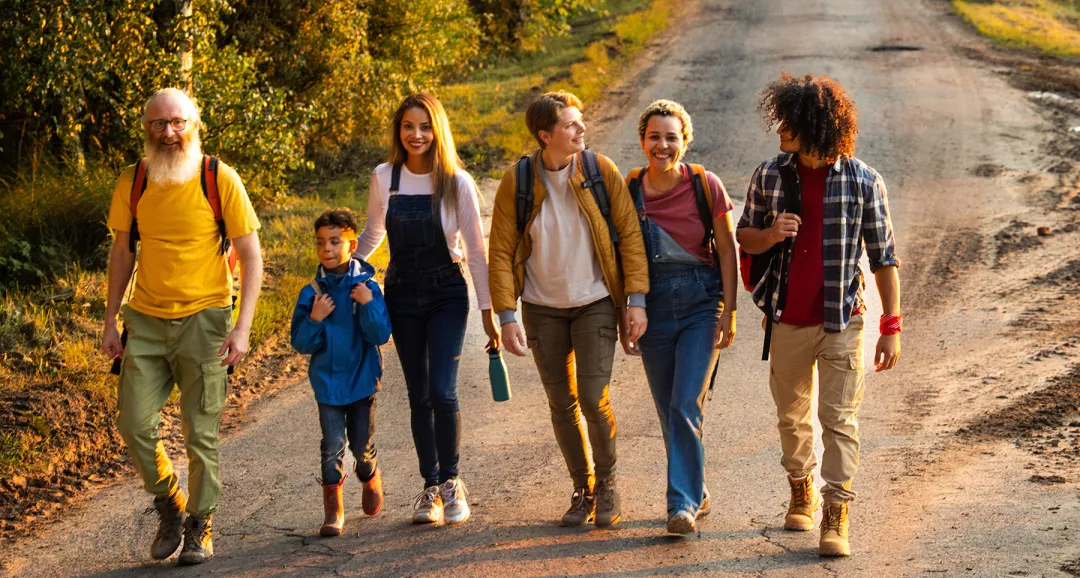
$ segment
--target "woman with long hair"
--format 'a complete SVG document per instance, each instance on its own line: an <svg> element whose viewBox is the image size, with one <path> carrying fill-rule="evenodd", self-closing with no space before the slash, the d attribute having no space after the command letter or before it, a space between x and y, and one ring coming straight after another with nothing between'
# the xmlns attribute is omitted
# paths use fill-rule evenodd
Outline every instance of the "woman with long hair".
<svg viewBox="0 0 1080 578"><path fill-rule="evenodd" d="M733 207L719 178L699 165L680 163L694 135L690 116L682 106L666 99L651 103L639 118L639 135L648 166L630 172L628 183L640 216L649 264L649 292L645 298L649 327L637 344L623 342L628 354L641 354L663 434L668 461L668 532L685 535L697 531L696 520L710 511L704 481L703 410L707 392L711 385L720 349L728 347L734 337L738 270L733 227L730 212Z"/></svg>
<svg viewBox="0 0 1080 578"><path fill-rule="evenodd" d="M384 289L395 345L408 389L412 431L425 488L415 499L413 522L459 524L470 516L466 486L459 476L460 416L457 395L457 376L469 309L467 287L459 261L467 259L489 346L498 346L499 334L492 317L488 285L487 258L476 186L457 156L448 118L442 104L432 95L417 93L405 98L392 118L390 161L379 165L372 173L366 227L360 237L356 255L365 259L389 236L390 259Z"/></svg>

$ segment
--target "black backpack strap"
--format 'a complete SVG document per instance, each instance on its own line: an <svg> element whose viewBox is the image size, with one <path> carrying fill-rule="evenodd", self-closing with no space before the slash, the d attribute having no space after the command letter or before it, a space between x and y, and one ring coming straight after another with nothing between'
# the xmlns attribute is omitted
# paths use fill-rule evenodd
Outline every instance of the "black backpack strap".
<svg viewBox="0 0 1080 578"><path fill-rule="evenodd" d="M707 197L706 185L703 181L700 174L692 170L691 174L696 205L705 231L700 247L707 247L713 242L713 221L710 206Z"/></svg>
<svg viewBox="0 0 1080 578"><path fill-rule="evenodd" d="M137 245L140 238L137 215L137 206L147 187L147 163L145 159L140 159L136 164L129 201L132 218L129 234L129 251L134 254L137 252ZM136 188L140 189L136 192Z"/></svg>
<svg viewBox="0 0 1080 578"><path fill-rule="evenodd" d="M632 176L628 184L628 188L640 220L645 220L645 207L643 193L643 181L645 170L643 169Z"/></svg>
<svg viewBox="0 0 1080 578"><path fill-rule="evenodd" d="M395 193L399 191L401 174L402 169L400 164L395 164L392 166L391 177L391 181L389 191L391 194Z"/></svg>
<svg viewBox="0 0 1080 578"><path fill-rule="evenodd" d="M520 158L515 165L515 185L516 207L517 226L519 234L523 234L534 206L533 183L534 178L532 158L526 154Z"/></svg>
<svg viewBox="0 0 1080 578"><path fill-rule="evenodd" d="M599 167L596 155L587 149L580 153L585 180L583 186L590 189L601 213L604 217L607 224L611 240L614 247L618 247L618 235L612 219L610 200L604 179Z"/></svg>
<svg viewBox="0 0 1080 578"><path fill-rule="evenodd" d="M788 273L794 241L789 237L784 240L779 256L781 258L780 277L776 285L770 283L767 287L768 291L766 295L766 316L765 337L763 347L762 360L768 360L771 343L773 310L771 306L772 291L778 291L777 309L781 310L785 307L788 287ZM791 165L779 164L779 170L783 200L780 207L781 212L786 212L797 215L801 214L801 199L797 173Z"/></svg>

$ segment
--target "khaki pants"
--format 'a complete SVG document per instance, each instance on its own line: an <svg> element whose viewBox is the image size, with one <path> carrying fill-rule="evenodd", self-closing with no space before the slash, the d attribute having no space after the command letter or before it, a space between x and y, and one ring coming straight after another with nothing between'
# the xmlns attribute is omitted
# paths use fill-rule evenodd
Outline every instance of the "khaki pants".
<svg viewBox="0 0 1080 578"><path fill-rule="evenodd" d="M215 512L220 491L218 432L226 391L226 370L217 354L233 324L230 308L209 308L187 317L171 320L145 315L125 306L122 315L128 334L118 389L118 428L146 490L157 497L167 497L179 490L179 479L158 435L161 410L169 398L175 384L179 386L182 430L189 462L189 494L187 513L204 517Z"/></svg>
<svg viewBox="0 0 1080 578"><path fill-rule="evenodd" d="M782 466L794 477L804 477L818 465L814 451L814 437L811 407L814 390L814 371L816 366L818 377L818 417L822 427L823 452L821 475L826 484L822 494L826 502L846 502L854 499L856 495L850 488L858 466L859 448L857 413L864 393L863 352L863 320L861 316L853 316L848 327L842 333L826 333L822 325L802 327L778 323L774 324L770 352L770 387L777 410L782 451Z"/></svg>
<svg viewBox="0 0 1080 578"><path fill-rule="evenodd" d="M616 311L611 299L606 298L584 306L562 309L523 303L522 313L527 339L547 394L555 436L576 487L593 487L596 478L603 480L613 478L616 470L615 420L611 408L608 391L615 346L618 340ZM583 414L588 425L588 435L595 462L595 475L588 458L585 435L581 420Z"/></svg>

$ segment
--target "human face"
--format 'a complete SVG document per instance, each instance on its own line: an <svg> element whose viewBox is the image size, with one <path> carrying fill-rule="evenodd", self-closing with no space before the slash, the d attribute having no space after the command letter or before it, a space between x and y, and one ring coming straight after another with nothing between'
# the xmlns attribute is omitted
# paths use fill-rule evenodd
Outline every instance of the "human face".
<svg viewBox="0 0 1080 578"><path fill-rule="evenodd" d="M181 99L168 95L163 95L153 100L147 108L145 127L148 145L154 150L168 157L176 157L183 154L187 144L191 141L197 131L196 122L191 118L193 114L187 108ZM151 126L156 121L166 121L163 131L154 130ZM171 121L182 120L184 125L183 130L177 130Z"/></svg>
<svg viewBox="0 0 1080 578"><path fill-rule="evenodd" d="M649 117L644 138L642 142L642 148L648 161L650 169L660 172L668 170L676 166L683 153L684 145L681 120L675 116L655 114Z"/></svg>
<svg viewBox="0 0 1080 578"><path fill-rule="evenodd" d="M551 131L539 131L540 138L545 142L546 148L554 154L564 154L568 156L585 150L584 136L586 129L582 119L582 114L577 107L566 107L560 110L557 121Z"/></svg>
<svg viewBox="0 0 1080 578"><path fill-rule="evenodd" d="M792 134L788 129L786 123L781 122L779 126L777 127L776 132L780 139L780 151L787 153L797 153L801 152L801 144L798 137L792 135Z"/></svg>
<svg viewBox="0 0 1080 578"><path fill-rule="evenodd" d="M357 240L355 236L355 232L347 231L335 226L325 226L319 228L316 233L317 252L321 265L327 270L339 274L343 273L347 270L351 256L357 246Z"/></svg>
<svg viewBox="0 0 1080 578"><path fill-rule="evenodd" d="M411 107L404 112L399 132L399 136L404 148L409 155L424 156L430 151L435 138L431 118L423 107Z"/></svg>

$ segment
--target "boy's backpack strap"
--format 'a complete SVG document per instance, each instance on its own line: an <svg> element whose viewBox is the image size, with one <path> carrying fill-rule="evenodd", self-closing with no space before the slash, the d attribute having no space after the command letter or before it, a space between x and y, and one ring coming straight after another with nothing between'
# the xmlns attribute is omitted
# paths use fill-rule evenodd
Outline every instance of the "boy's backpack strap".
<svg viewBox="0 0 1080 578"><path fill-rule="evenodd" d="M780 274L778 280L767 285L766 300L766 316L765 333L762 356L763 361L768 361L771 344L773 317L774 310L768 306L774 290L778 292L777 305L777 310L782 311L786 304L789 266L793 247L793 238L787 238L779 248L780 266ZM781 211L799 215L801 211L801 199L797 171L788 164L779 164L780 183L783 194L783 202L780 207ZM771 250L770 254L775 255Z"/></svg>
<svg viewBox="0 0 1080 578"><path fill-rule="evenodd" d="M129 199L129 207L132 219L129 235L129 251L135 254L139 237L137 218L137 207L142 195L145 191L147 184L147 163L145 159L141 159L136 163L133 179L132 187Z"/></svg>
<svg viewBox="0 0 1080 578"><path fill-rule="evenodd" d="M534 206L533 183L534 178L532 158L526 154L520 158L515 165L515 190L517 226L519 234L523 234Z"/></svg>
<svg viewBox="0 0 1080 578"><path fill-rule="evenodd" d="M388 193L393 194L399 191L402 168L402 164L393 164L391 171L391 181Z"/></svg>
<svg viewBox="0 0 1080 578"><path fill-rule="evenodd" d="M634 168L629 171L628 176L628 188L638 214L640 220L645 220L645 211L643 191L643 180L645 172L644 168Z"/></svg>
<svg viewBox="0 0 1080 578"><path fill-rule="evenodd" d="M712 213L713 197L710 190L706 173L704 166L697 164L689 164L692 179L696 205L705 231L700 247L708 247L713 240L713 222Z"/></svg>
<svg viewBox="0 0 1080 578"><path fill-rule="evenodd" d="M308 284L314 291L316 297L322 296L323 292L321 287L317 280L313 278Z"/></svg>
<svg viewBox="0 0 1080 578"><path fill-rule="evenodd" d="M612 245L617 248L618 244L618 235L612 219L610 200L604 179L595 153L587 150L580 152L585 180L582 186L589 188L607 224Z"/></svg>

